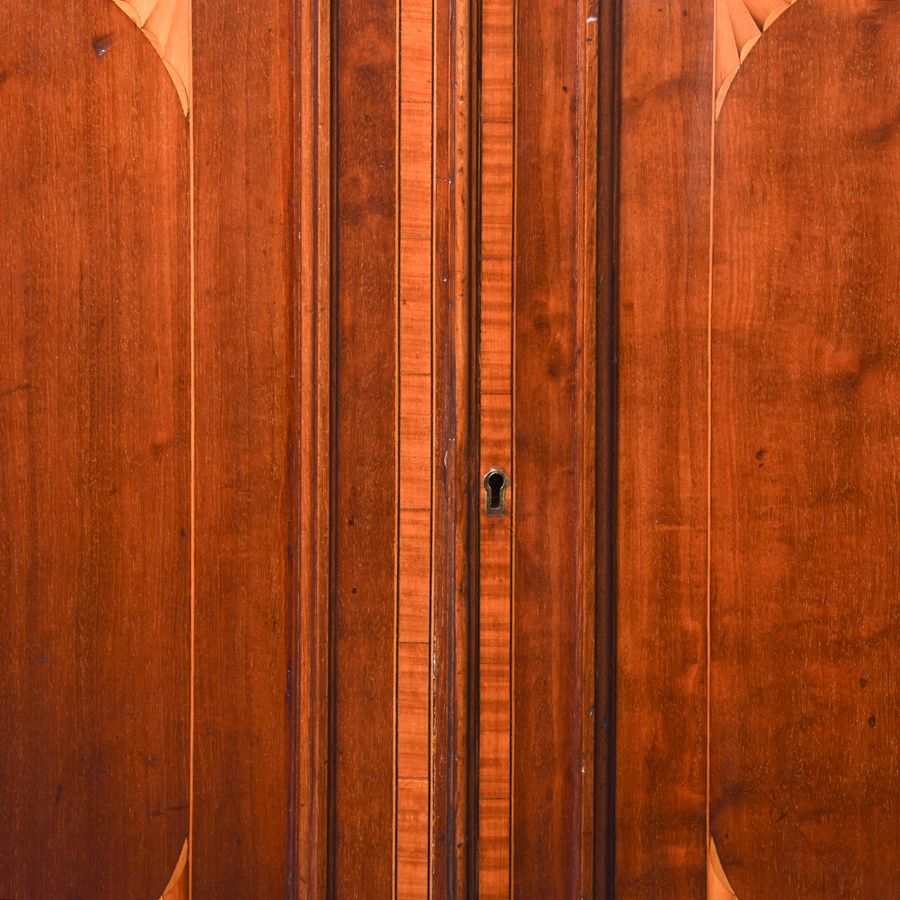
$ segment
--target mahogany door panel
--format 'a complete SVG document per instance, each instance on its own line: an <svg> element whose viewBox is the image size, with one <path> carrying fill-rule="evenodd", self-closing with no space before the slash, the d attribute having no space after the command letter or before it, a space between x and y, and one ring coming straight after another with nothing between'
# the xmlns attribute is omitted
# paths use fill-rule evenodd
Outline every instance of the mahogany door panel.
<svg viewBox="0 0 900 900"><path fill-rule="evenodd" d="M716 123L711 341L710 827L724 871L737 896L866 897L900 893L900 797L898 687L893 672L900 646L897 628L897 470L895 446L900 430L900 332L898 230L900 219L900 140L895 127L900 91L895 61L900 42L900 10L895 2L800 0L769 29L733 81Z"/></svg>
<svg viewBox="0 0 900 900"><path fill-rule="evenodd" d="M3 335L0 399L0 563L3 579L0 631L0 810L0 896L14 898L161 896L188 840L190 705L190 306L190 177L188 128L176 89L155 51L123 13L108 0L91 0L74 10L54 3L37 15L29 3L6 3L0 17L0 115L2 122L0 325Z"/></svg>
<svg viewBox="0 0 900 900"><path fill-rule="evenodd" d="M616 617L615 896L804 897L890 896L897 889L895 732L892 722L896 540L894 437L896 433L897 83L890 57L898 45L900 6L890 2L721 2L704 6L622 4L621 126L618 222L618 557Z"/></svg>
<svg viewBox="0 0 900 900"><path fill-rule="evenodd" d="M3 13L2 68L4 255L2 301L5 343L2 437L2 526L4 554L3 706L4 738L0 783L4 822L0 844L0 895L17 898L185 896L193 886L199 896L277 896L294 878L288 850L291 668L293 616L291 430L294 409L291 194L293 189L291 11L284 2L228 10L197 3L92 2L73 8L6 5ZM248 57L246 45L274 48Z"/></svg>

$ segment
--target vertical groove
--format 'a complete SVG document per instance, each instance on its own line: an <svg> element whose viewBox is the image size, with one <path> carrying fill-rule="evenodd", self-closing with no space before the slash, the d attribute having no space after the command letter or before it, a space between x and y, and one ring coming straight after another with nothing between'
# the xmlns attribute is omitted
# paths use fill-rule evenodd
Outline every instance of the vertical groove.
<svg viewBox="0 0 900 900"><path fill-rule="evenodd" d="M395 266L395 460L394 609L393 735L393 819L394 827L392 831L393 895L396 900L398 892L399 812L399 715L400 649L401 509L401 488L402 390L401 383L403 367L402 359L401 250L402 216L401 173L402 107L402 50L403 0L395 0L396 41L395 46L395 144L394 148L395 194L395 232L394 236Z"/></svg>
<svg viewBox="0 0 900 900"><path fill-rule="evenodd" d="M329 241L328 272L328 303L329 319L328 340L329 364L329 466L328 531L330 537L336 532L337 516L337 486L339 475L339 457L337 452L338 390L340 368L338 298L337 269L339 254L339 235L337 212L340 198L337 161L340 146L339 119L339 96L337 77L340 53L339 34L340 2L332 0L328 25L329 43L329 114L330 134L328 167L330 200L328 226ZM327 682L329 691L327 753L328 780L327 795L327 833L326 896L334 899L336 892L336 754L338 694L334 687L337 664L335 607L336 603L337 541L329 537L327 593L328 598L327 623L328 645Z"/></svg>
<svg viewBox="0 0 900 900"><path fill-rule="evenodd" d="M716 98L717 93L716 70L718 43L713 39L713 74L710 129L709 224L708 294L707 315L707 449L706 556L706 787L705 810L705 851L708 859L711 832L710 827L711 701L711 523L712 451L712 329L714 202L715 180ZM713 13L714 38L718 31L719 4L715 3Z"/></svg>
<svg viewBox="0 0 900 900"><path fill-rule="evenodd" d="M579 172L577 213L579 217L575 247L579 262L579 329L578 346L582 348L578 365L581 384L579 404L584 420L577 440L581 489L578 521L584 528L578 539L580 606L578 670L581 681L582 700L576 725L580 733L582 757L581 796L574 833L580 835L578 862L582 896L604 897L603 859L597 855L598 835L606 826L607 819L597 801L603 800L596 787L602 772L600 761L607 759L599 747L606 734L596 729L597 721L608 714L607 703L601 698L605 683L602 673L607 664L603 607L602 580L606 574L604 516L608 496L604 476L606 461L601 444L608 444L608 422L601 399L609 386L603 370L608 356L602 329L609 327L603 310L604 284L601 274L606 259L600 237L607 151L600 132L600 116L603 108L601 62L603 31L598 0L583 0L578 18L578 87L577 140Z"/></svg>
<svg viewBox="0 0 900 900"><path fill-rule="evenodd" d="M428 453L429 463L429 598L427 688L427 770L428 774L426 836L426 886L428 900L432 894L432 864L434 796L433 762L434 750L433 681L435 648L434 635L435 524L434 519L436 481L434 463L435 419L438 408L436 399L437 379L435 323L436 277L435 255L437 248L435 194L437 187L436 157L437 151L436 93L437 89L436 64L437 42L436 0L431 0L430 30L431 60L430 130L431 142L430 165L430 213L429 217L430 237L429 315L428 328L431 344L429 366L431 375L428 395L430 404Z"/></svg>
<svg viewBox="0 0 900 900"><path fill-rule="evenodd" d="M604 374L608 387L608 399L599 416L604 425L605 448L598 442L598 470L605 480L605 509L599 509L599 514L605 517L605 546L600 549L606 572L598 581L598 590L606 592L605 618L597 616L597 647L604 646L602 628L607 628L606 646L608 657L605 673L597 667L598 697L605 693L607 727L605 771L608 784L605 810L606 898L612 900L616 895L616 699L617 635L618 453L618 223L621 56L620 52L622 1L602 5L602 39L608 55L608 61L601 60L601 76L608 78L608 87L598 106L598 116L608 116L607 160L601 177L606 181L604 210L605 222L598 217L598 229L607 228L605 241L599 231L597 239L605 258L602 273L606 284L604 302L607 320L604 332ZM595 754L599 753L603 723L600 715L595 717ZM595 782L595 796L599 799L599 777ZM598 134L603 134L603 118L598 123ZM604 673L608 683L601 683Z"/></svg>
<svg viewBox="0 0 900 900"><path fill-rule="evenodd" d="M190 234L190 699L189 704L189 797L188 850L188 896L193 897L194 779L196 667L195 653L196 561L196 414L195 317L196 254L195 224L194 119L195 110L192 106L188 115ZM192 9L189 15L189 55L193 53L192 35L193 31ZM189 92L193 97L193 67L191 64L189 76Z"/></svg>
<svg viewBox="0 0 900 900"><path fill-rule="evenodd" d="M513 0L484 0L481 4L481 66L479 134L479 220L477 348L478 367L479 475L494 467L513 475L504 516L488 516L483 509L484 488L479 479L476 486L479 509L478 570L478 690L479 697L477 847L479 896L487 898L509 897L511 890L512 794L512 589L513 533L517 496L513 471L514 435L513 427L514 277L515 67L514 55L516 6Z"/></svg>
<svg viewBox="0 0 900 900"><path fill-rule="evenodd" d="M470 349L472 300L471 258L474 254L471 230L472 214L471 126L469 116L473 107L472 0L448 0L447 7L450 32L447 53L446 103L448 154L446 162L449 183L448 242L449 363L447 367L449 407L452 425L449 433L456 439L451 454L452 467L449 473L448 513L456 519L451 533L447 619L448 673L448 714L446 752L447 828L445 843L447 887L444 897L455 898L469 886L469 788L473 756L467 752L473 731L467 679L471 672L472 657L467 651L470 645L472 583L468 575L472 557L470 502L472 393L471 382L477 363Z"/></svg>
<svg viewBox="0 0 900 900"><path fill-rule="evenodd" d="M517 380L516 357L517 309L517 255L518 157L518 21L519 7L518 0L511 0L512 4L512 142L511 177L512 199L510 236L511 282L510 374L511 404L510 453L511 463L509 476L511 485L511 492L515 491L517 435L516 422L516 394ZM515 676L516 642L515 596L516 568L515 560L518 507L514 495L510 526L509 601L509 711L509 898L515 897L514 863L515 805Z"/></svg>
<svg viewBox="0 0 900 900"><path fill-rule="evenodd" d="M327 0L294 0L295 26L292 33L297 42L294 115L296 124L295 181L299 216L291 235L297 255L294 272L299 288L294 345L296 356L298 425L295 431L299 443L292 459L299 473L294 494L299 523L294 530L299 551L291 587L296 592L294 618L297 638L293 643L295 684L292 707L296 770L291 797L296 809L293 859L296 867L291 883L291 896L297 897L302 884L311 896L321 896L326 889L328 777L327 773L328 701L328 551L330 545L327 502L330 465L328 450L329 355L324 341L329 339L329 320L326 305L330 283L328 247L330 173L327 166L329 132L328 101L323 92L330 84L324 68L329 44L325 28L330 21Z"/></svg>
<svg viewBox="0 0 900 900"><path fill-rule="evenodd" d="M310 168L315 171L317 154L315 141L304 150L304 132L301 116L306 78L305 62L300 62L306 6L302 0L291 0L289 21L290 61L292 70L290 109L293 143L290 153L290 180L292 195L286 218L285 235L289 248L289 266L292 301L288 325L290 370L286 379L289 399L289 425L285 458L288 504L288 538L285 595L288 644L287 651L288 788L286 845L287 849L285 900L296 898L304 872L301 860L301 841L310 837L301 823L301 810L304 800L312 810L317 805L315 755L305 760L302 742L307 735L303 721L304 711L308 717L308 734L316 735L315 706L311 703L305 708L304 659L301 602L303 596L302 569L307 561L303 515L315 515L316 503L315 481L318 461L313 452L306 470L308 449L305 443L304 392L308 383L315 396L315 387L307 381L305 371L306 310L302 243L307 233L305 182ZM309 596L310 611L314 620L318 595L314 589ZM312 496L307 512L303 482L306 477ZM315 578L316 555L314 549L308 561ZM308 782L304 783L303 764L309 763ZM305 872L307 883L315 883L314 872ZM318 112L313 101L310 112L314 123ZM312 154L311 166L304 161L304 152ZM315 296L315 267L311 267L311 277ZM313 425L311 446L315 445L315 429Z"/></svg>

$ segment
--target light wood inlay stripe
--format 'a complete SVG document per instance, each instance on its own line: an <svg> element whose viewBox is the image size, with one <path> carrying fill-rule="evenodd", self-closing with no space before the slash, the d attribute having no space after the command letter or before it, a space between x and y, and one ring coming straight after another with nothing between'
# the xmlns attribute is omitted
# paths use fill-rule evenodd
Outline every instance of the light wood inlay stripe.
<svg viewBox="0 0 900 900"><path fill-rule="evenodd" d="M514 16L514 0L484 0L482 7L481 179L479 355L480 467L482 475L492 468L503 469L512 480L513 405L512 401L513 337ZM486 516L482 491L480 505L479 580L479 614L478 893L481 898L498 898L511 896L511 559L513 486L507 493L507 513L502 516Z"/></svg>
<svg viewBox="0 0 900 900"><path fill-rule="evenodd" d="M431 587L432 449L432 189L433 121L432 92L433 19L432 0L400 0L399 274L399 520L396 801L396 898L421 899L429 896L430 730Z"/></svg>

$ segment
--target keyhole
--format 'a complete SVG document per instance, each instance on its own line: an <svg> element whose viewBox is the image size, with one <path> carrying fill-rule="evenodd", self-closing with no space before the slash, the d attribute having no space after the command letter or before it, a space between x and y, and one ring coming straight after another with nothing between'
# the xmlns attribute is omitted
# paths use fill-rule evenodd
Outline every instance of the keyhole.
<svg viewBox="0 0 900 900"><path fill-rule="evenodd" d="M505 496L509 483L507 476L501 469L490 469L484 477L484 482L486 494L485 503L485 511L487 515L504 515L506 511L506 503Z"/></svg>

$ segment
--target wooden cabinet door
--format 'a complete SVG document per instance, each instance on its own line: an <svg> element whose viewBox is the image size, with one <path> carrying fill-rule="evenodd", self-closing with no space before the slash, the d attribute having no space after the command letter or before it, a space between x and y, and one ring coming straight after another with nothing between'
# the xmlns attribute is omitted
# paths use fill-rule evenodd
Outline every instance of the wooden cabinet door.
<svg viewBox="0 0 900 900"><path fill-rule="evenodd" d="M119 898L859 898L900 896L900 774L897 769L897 411L900 164L897 0L256 0L89 0L76 4L7 2L0 16L0 329L0 597L0 899Z"/></svg>
<svg viewBox="0 0 900 900"><path fill-rule="evenodd" d="M900 85L893 60L900 42L900 4L878 0L622 4L620 28L620 161L618 224L618 358L615 895L623 897L888 897L900 893L896 697L898 558L896 503L898 217L900 145L896 124Z"/></svg>

